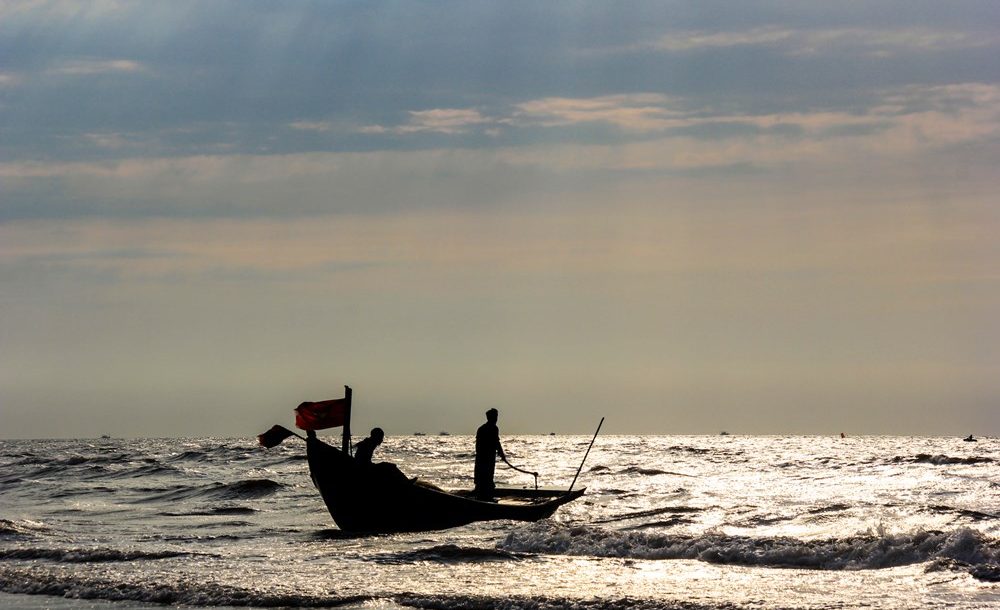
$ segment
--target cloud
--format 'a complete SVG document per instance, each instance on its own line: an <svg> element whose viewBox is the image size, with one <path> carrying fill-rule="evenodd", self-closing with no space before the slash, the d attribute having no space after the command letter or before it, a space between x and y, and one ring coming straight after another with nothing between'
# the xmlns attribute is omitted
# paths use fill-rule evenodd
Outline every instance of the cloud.
<svg viewBox="0 0 1000 610"><path fill-rule="evenodd" d="M414 114L420 124L453 131L470 124L528 131L539 139L520 142L508 136L501 145L469 147L442 142L409 150L382 149L363 152L318 151L289 154L231 154L128 157L98 161L0 161L0 175L5 189L0 215L4 219L71 217L213 217L314 216L328 214L382 214L404 210L524 204L524 194L560 192L562 197L578 198L602 181L608 185L652 182L670 176L699 180L735 179L748 172L769 174L773 180L785 180L793 169L803 189L809 190L811 177L837 175L848 181L881 169L886 184L912 184L914 171L928 179L933 172L945 179L961 168L964 188L983 189L983 169L1000 136L1000 86L970 83L960 85L894 88L883 92L868 109L853 112L824 110L777 113L710 113L705 109L684 110L685 100L651 94L529 100L491 118L479 111ZM624 137L586 141L576 137L547 138L543 132L602 122L619 129ZM131 134L97 132L78 137L123 156L135 147Z"/></svg>
<svg viewBox="0 0 1000 610"><path fill-rule="evenodd" d="M944 30L927 27L899 28L871 28L797 29L775 26L768 26L729 31L687 31L667 33L650 46L654 49L670 52L687 52L757 46L775 47L790 55L808 55L833 52L882 56L893 56L922 51L929 52L962 49L983 48L1000 43L1000 35L993 33L984 34L965 30Z"/></svg>
<svg viewBox="0 0 1000 610"><path fill-rule="evenodd" d="M629 131L641 131L658 130L677 125L681 114L668 106L673 99L662 94L644 93L632 93L586 98L551 97L530 100L516 104L505 113L486 115L476 108L459 108L416 110L408 111L409 121L396 126L372 125L362 128L362 133L375 134L395 133L400 134L433 133L451 135L467 134L474 128L486 128L494 132L505 127L557 127L597 123L604 123Z"/></svg>
<svg viewBox="0 0 1000 610"><path fill-rule="evenodd" d="M46 72L50 74L69 76L89 76L112 73L136 73L146 71L146 67L140 62L126 59L113 59L81 58L61 61L49 68Z"/></svg>
<svg viewBox="0 0 1000 610"><path fill-rule="evenodd" d="M330 121L303 121L305 120L289 123L289 127L295 130L302 131L322 133L333 131L335 125Z"/></svg>
<svg viewBox="0 0 1000 610"><path fill-rule="evenodd" d="M515 118L523 122L545 126L561 126L590 123L606 123L628 131L647 131L679 126L684 114L669 108L673 98L660 94L637 93L587 98L546 98L524 102L517 105Z"/></svg>
<svg viewBox="0 0 1000 610"><path fill-rule="evenodd" d="M371 125L362 127L361 132L370 134L393 133L401 134L434 133L454 135L468 133L472 128L498 124L506 121L485 116L478 109L468 108L439 108L424 110L409 110L409 121L403 124L391 127L379 125Z"/></svg>
<svg viewBox="0 0 1000 610"><path fill-rule="evenodd" d="M776 113L755 113L713 112L711 108L699 107L696 100L653 93L636 93L584 98L546 97L517 103L505 112L487 116L474 109L411 111L411 122L402 125L369 127L367 133L414 133L428 131L451 135L463 134L470 126L489 126L496 129L553 129L603 124L644 141L651 137L676 138L687 146L690 140L700 147L733 148L718 144L718 140L744 141L748 147L760 145L763 135L787 142L796 141L814 148L821 148L836 138L854 137L857 143L867 135L874 146L887 150L886 134L893 136L898 144L910 133L909 151L900 146L896 152L911 152L918 149L989 138L1000 129L1000 86L986 83L966 83L946 86L910 86L883 90L872 96L874 100L867 109L837 110L818 109ZM599 146L614 149L626 146L621 140ZM765 147L758 158L765 158L770 151ZM712 134L700 138L699 133Z"/></svg>
<svg viewBox="0 0 1000 610"><path fill-rule="evenodd" d="M0 18L11 19L26 16L36 19L57 19L74 20L84 16L94 17L112 15L128 9L131 3L126 0L92 0L85 3L81 3L74 0L5 0L0 6Z"/></svg>
<svg viewBox="0 0 1000 610"><path fill-rule="evenodd" d="M795 30L771 27L739 31L717 32L688 31L672 33L665 35L652 45L653 48L666 51L688 51L742 46L771 45L793 39L797 35Z"/></svg>

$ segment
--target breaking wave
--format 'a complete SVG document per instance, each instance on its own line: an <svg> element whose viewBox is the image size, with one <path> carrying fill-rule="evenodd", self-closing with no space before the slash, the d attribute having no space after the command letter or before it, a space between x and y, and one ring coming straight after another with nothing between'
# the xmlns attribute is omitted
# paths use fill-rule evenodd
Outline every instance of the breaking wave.
<svg viewBox="0 0 1000 610"><path fill-rule="evenodd" d="M410 594L402 594L392 597L397 604L428 610L625 610L738 610L740 606L726 603L707 605L693 602L643 599L628 597L605 599L575 599L540 596L525 597L519 596L492 597L467 595L463 596L422 596Z"/></svg>
<svg viewBox="0 0 1000 610"><path fill-rule="evenodd" d="M938 465L965 465L986 464L995 462L992 458L975 456L963 457L956 457L939 454L934 455L922 453L911 457L904 457L898 456L892 459L892 463L914 463Z"/></svg>
<svg viewBox="0 0 1000 610"><path fill-rule="evenodd" d="M17 594L46 595L80 599L96 599L114 601L127 601L182 606L210 607L217 606L282 607L335 607L368 602L376 598L368 595L338 596L334 595L312 596L301 594L263 591L209 583L201 584L141 583L119 582L98 578L90 578L53 571L45 572L20 570L0 567L0 591Z"/></svg>
<svg viewBox="0 0 1000 610"><path fill-rule="evenodd" d="M511 531L497 547L511 552L645 559L677 559L698 560L717 564L834 570L878 569L921 563L940 559L957 561L970 566L992 566L1000 564L1000 541L989 539L976 530L964 528L949 532L928 531L902 535L860 536L846 538L808 541L785 537L757 538L709 534L697 536L675 535L610 530L589 526L563 527L550 523L542 523Z"/></svg>
<svg viewBox="0 0 1000 610"><path fill-rule="evenodd" d="M88 577L57 572L38 573L0 567L0 590L7 593L56 596L66 598L151 603L175 606L202 607L316 608L401 606L429 610L623 610L739 610L740 606L727 603L704 604L693 602L624 597L605 599L576 599L543 595L517 596L454 595L401 593L378 595L338 595L333 592L320 595L246 588L210 583L151 583L119 582L97 577Z"/></svg>
<svg viewBox="0 0 1000 610"><path fill-rule="evenodd" d="M523 553L517 553L497 548L485 548L461 546L453 544L445 544L428 548L411 550L405 552L379 556L372 559L377 563L392 564L413 563L425 561L444 562L462 562L469 561L474 562L519 560L529 556Z"/></svg>
<svg viewBox="0 0 1000 610"><path fill-rule="evenodd" d="M43 524L35 521L25 520L16 520L0 519L0 536L9 536L13 537L30 536L34 536L48 531L50 529Z"/></svg>
<svg viewBox="0 0 1000 610"><path fill-rule="evenodd" d="M65 549L43 548L21 548L19 549L0 549L0 560L45 560L68 563L116 562L166 559L192 555L192 553L173 551L147 552L135 550L99 549Z"/></svg>

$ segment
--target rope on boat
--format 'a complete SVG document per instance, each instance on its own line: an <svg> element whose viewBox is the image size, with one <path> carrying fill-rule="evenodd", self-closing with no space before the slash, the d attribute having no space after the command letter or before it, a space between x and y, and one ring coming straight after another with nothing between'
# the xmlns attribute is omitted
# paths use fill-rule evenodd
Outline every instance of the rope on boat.
<svg viewBox="0 0 1000 610"><path fill-rule="evenodd" d="M516 471L526 474L532 475L534 478L534 486L537 491L538 487L538 472L529 471L519 468L511 464L504 455L502 459L507 466Z"/></svg>

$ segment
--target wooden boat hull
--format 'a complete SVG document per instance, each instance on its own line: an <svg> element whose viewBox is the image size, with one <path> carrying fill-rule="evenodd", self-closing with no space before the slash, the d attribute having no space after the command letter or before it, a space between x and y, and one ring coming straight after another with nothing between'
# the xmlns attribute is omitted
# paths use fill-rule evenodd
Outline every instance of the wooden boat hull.
<svg viewBox="0 0 1000 610"><path fill-rule="evenodd" d="M478 521L503 520L536 521L550 516L561 506L581 496L585 490L579 489L554 497L527 497L523 494L516 500L500 498L497 502L482 501L466 496L448 492L407 478L390 464L378 464L362 468L341 451L314 438L307 440L307 453L311 476L335 522L342 530L356 532L399 532L447 529Z"/></svg>

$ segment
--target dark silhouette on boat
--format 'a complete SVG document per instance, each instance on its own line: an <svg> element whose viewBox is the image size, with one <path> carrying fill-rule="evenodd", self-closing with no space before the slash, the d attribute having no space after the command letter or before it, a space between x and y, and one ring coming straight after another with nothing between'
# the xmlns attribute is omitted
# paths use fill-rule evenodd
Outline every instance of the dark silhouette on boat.
<svg viewBox="0 0 1000 610"><path fill-rule="evenodd" d="M385 463L363 466L344 452L311 435L307 440L307 454L311 477L336 524L344 531L381 533L435 530L451 528L479 521L496 520L536 521L550 516L561 506L583 495L585 488L574 490L538 490L496 489L494 501L481 501L474 498L472 492L449 492L415 479L409 479L393 465Z"/></svg>
<svg viewBox="0 0 1000 610"><path fill-rule="evenodd" d="M342 531L356 533L386 533L445 529L479 521L496 520L536 521L550 516L561 506L583 495L585 488L573 489L597 433L592 440L572 482L567 489L538 488L536 480L534 489L497 488L490 500L475 499L473 490L450 492L406 476L394 464L386 462L372 463L369 457L385 434L378 428L372 430L372 436L362 442L361 460L352 457L350 425L353 391L345 385L345 398L301 403L295 410L297 427L307 432L306 438L278 424L258 436L258 441L264 448L273 448L292 435L301 438L306 442L310 475L332 517ZM341 449L336 448L318 439L315 430L342 427ZM365 443L371 443L370 450L364 448Z"/></svg>

